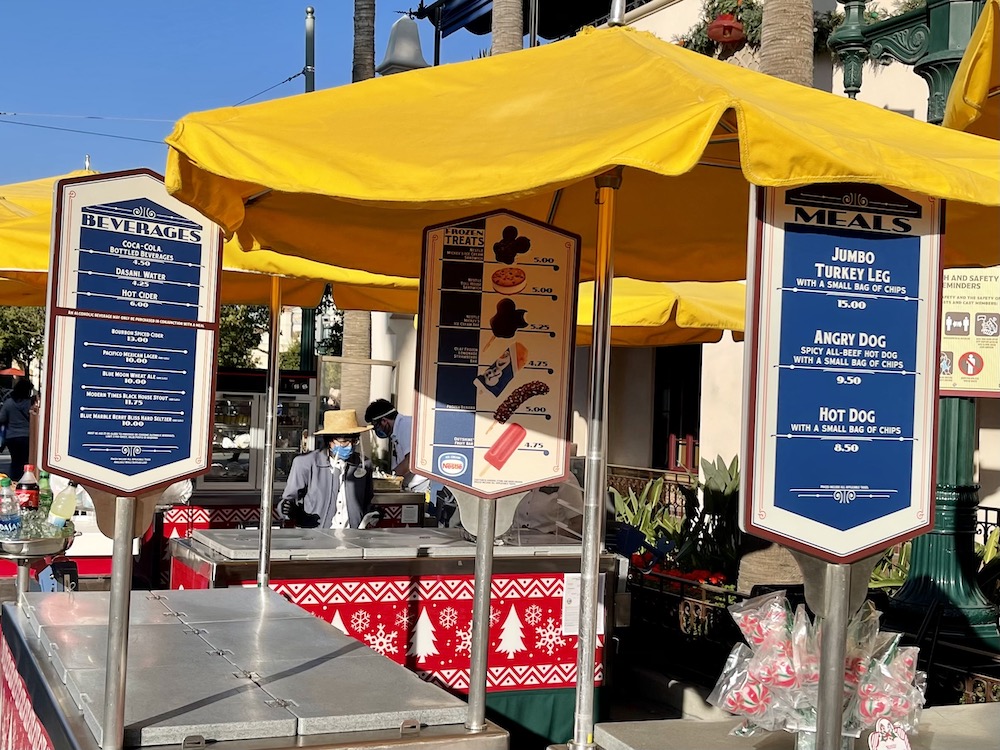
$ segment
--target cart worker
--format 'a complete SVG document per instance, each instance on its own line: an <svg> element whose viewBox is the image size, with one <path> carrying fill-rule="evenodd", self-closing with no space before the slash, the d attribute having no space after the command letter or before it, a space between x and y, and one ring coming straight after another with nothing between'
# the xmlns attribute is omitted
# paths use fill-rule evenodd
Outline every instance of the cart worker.
<svg viewBox="0 0 1000 750"><path fill-rule="evenodd" d="M323 428L313 434L324 436L324 446L295 458L292 463L280 505L281 514L300 528L362 528L374 495L371 462L364 456L361 435L371 429L368 425L358 425L355 409L325 411Z"/></svg>
<svg viewBox="0 0 1000 750"><path fill-rule="evenodd" d="M400 414L390 401L383 399L377 399L368 406L365 413L365 421L373 427L376 436L382 439L388 439L390 444L390 459L389 464L395 475L404 477L403 489L411 492L426 493L430 485L429 479L411 471L411 445L412 417Z"/></svg>
<svg viewBox="0 0 1000 750"><path fill-rule="evenodd" d="M0 425L6 425L4 442L11 456L10 476L13 482L17 482L24 473L24 467L28 460L31 412L34 406L32 397L33 387L29 379L23 376L16 382L0 408Z"/></svg>

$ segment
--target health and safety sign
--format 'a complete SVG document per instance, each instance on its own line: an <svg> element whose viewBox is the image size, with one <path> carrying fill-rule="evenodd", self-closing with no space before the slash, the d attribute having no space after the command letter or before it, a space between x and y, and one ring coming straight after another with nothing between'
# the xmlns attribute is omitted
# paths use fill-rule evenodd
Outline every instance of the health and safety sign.
<svg viewBox="0 0 1000 750"><path fill-rule="evenodd" d="M832 562L851 562L929 529L933 521L933 488L940 290L939 240L940 202L876 186L847 184L755 190L757 233L749 255L747 349L742 519L745 530Z"/></svg>
<svg viewBox="0 0 1000 750"><path fill-rule="evenodd" d="M43 466L52 472L119 495L131 496L203 473L208 468L218 324L221 237L217 225L167 194L161 177L145 169L62 180L56 185L53 253L50 267Z"/></svg>

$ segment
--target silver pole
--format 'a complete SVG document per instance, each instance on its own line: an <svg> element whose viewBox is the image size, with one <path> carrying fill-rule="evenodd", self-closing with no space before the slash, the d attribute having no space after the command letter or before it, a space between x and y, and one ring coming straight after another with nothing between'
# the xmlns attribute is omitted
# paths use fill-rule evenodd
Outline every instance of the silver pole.
<svg viewBox="0 0 1000 750"><path fill-rule="evenodd" d="M534 47L538 45L539 0L530 0L529 7L529 47Z"/></svg>
<svg viewBox="0 0 1000 750"><path fill-rule="evenodd" d="M610 352L610 323L611 281L613 277L613 238L616 191L621 185L621 167L594 178L598 188L598 221L593 314L591 388L589 408L581 568L581 591L577 667L576 707L574 721L574 736L569 748L593 748L595 655L597 635L598 595L600 556L603 544L607 483L607 407Z"/></svg>
<svg viewBox="0 0 1000 750"><path fill-rule="evenodd" d="M626 0L612 0L612 3L610 12L608 26L624 26L625 24L624 18L625 14Z"/></svg>
<svg viewBox="0 0 1000 750"><path fill-rule="evenodd" d="M486 729L485 716L489 637L490 605L495 530L496 526L496 504L492 499L479 498L474 582L473 625L471 643L470 678L466 727L469 731L480 732Z"/></svg>
<svg viewBox="0 0 1000 750"><path fill-rule="evenodd" d="M305 34L305 64L304 68L305 86L306 93L315 91L315 23L314 8L309 5L306 9Z"/></svg>
<svg viewBox="0 0 1000 750"><path fill-rule="evenodd" d="M267 588L269 584L269 569L271 549L275 458L276 418L278 395L280 318L281 310L281 278L272 275L270 295L270 334L268 350L268 369L266 391L265 433L263 479L263 484L260 509L260 538L257 582L259 588Z"/></svg>
<svg viewBox="0 0 1000 750"><path fill-rule="evenodd" d="M817 750L840 750L841 746L844 699L844 676L848 620L850 612L850 588L851 566L842 564L828 564L825 573L826 616L822 621L822 632L818 694L817 735Z"/></svg>
<svg viewBox="0 0 1000 750"><path fill-rule="evenodd" d="M24 595L29 590L30 572L30 560L21 558L17 560L16 583L16 592L17 606L21 605Z"/></svg>
<svg viewBox="0 0 1000 750"><path fill-rule="evenodd" d="M119 750L123 747L130 598L132 578L132 563L131 554L136 497L117 497L115 504L115 518L108 627L108 634L102 750Z"/></svg>

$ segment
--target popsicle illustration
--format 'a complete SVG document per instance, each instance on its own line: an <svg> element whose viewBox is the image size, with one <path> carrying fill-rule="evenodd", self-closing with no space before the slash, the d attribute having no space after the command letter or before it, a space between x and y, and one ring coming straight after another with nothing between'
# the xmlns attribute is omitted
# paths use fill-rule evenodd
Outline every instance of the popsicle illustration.
<svg viewBox="0 0 1000 750"><path fill-rule="evenodd" d="M502 469L513 453L520 445L527 433L524 427L517 423L511 422L502 434L485 455L485 462L497 469ZM490 468L487 466L480 472L479 476L483 476Z"/></svg>

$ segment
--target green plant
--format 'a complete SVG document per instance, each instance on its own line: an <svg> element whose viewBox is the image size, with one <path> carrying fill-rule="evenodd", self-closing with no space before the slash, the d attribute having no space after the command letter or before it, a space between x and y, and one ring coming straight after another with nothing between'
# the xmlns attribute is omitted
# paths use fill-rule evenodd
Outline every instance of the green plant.
<svg viewBox="0 0 1000 750"><path fill-rule="evenodd" d="M626 496L615 488L611 488L614 501L617 521L634 527L641 532L649 545L655 546L659 539L676 534L680 527L680 519L674 519L660 502L664 486L664 479L661 477L646 483L638 497L630 487Z"/></svg>
<svg viewBox="0 0 1000 750"><path fill-rule="evenodd" d="M705 481L694 487L680 487L685 500L685 515L680 535L682 540L674 556L675 563L683 570L701 568L723 573L728 577L735 576L738 565L743 532L739 528L739 497L740 475L737 456L728 464L718 455L714 463L702 459L702 465Z"/></svg>
<svg viewBox="0 0 1000 750"><path fill-rule="evenodd" d="M870 578L869 589L885 589L896 590L905 582L909 569L912 543L908 541L900 545L897 545L886 550L875 566Z"/></svg>

